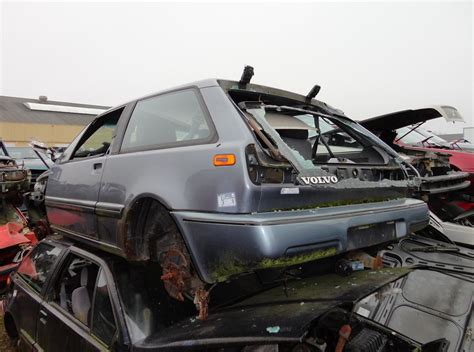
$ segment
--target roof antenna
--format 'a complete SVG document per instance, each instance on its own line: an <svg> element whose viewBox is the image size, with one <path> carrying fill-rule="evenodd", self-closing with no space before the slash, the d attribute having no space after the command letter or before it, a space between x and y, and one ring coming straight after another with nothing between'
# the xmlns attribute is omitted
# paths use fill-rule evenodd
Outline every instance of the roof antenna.
<svg viewBox="0 0 474 352"><path fill-rule="evenodd" d="M314 85L314 86L306 96L306 103L310 103L313 98L318 94L321 88L319 85Z"/></svg>
<svg viewBox="0 0 474 352"><path fill-rule="evenodd" d="M245 66L241 77L239 83L239 88L244 88L250 83L251 79L254 74L254 68L251 66L247 66L249 65Z"/></svg>

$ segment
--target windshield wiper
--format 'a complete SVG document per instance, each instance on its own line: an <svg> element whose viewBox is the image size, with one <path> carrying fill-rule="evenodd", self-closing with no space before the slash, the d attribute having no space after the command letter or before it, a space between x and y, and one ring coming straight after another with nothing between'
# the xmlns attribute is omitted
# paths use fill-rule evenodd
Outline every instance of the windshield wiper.
<svg viewBox="0 0 474 352"><path fill-rule="evenodd" d="M421 144L424 146L426 142L428 142L430 139L434 137L435 136L430 136L426 138L419 142Z"/></svg>

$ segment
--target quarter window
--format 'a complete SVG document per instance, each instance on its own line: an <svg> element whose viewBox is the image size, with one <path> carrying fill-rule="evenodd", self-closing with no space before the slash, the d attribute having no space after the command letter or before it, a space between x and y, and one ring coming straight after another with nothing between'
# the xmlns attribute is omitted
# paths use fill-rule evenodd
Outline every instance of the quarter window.
<svg viewBox="0 0 474 352"><path fill-rule="evenodd" d="M138 149L149 149L155 147L170 147L180 145L188 145L206 141L211 139L212 135L208 118L203 108L199 97L194 89L189 89L157 96L138 101L129 122L124 138L122 146L122 151Z"/></svg>
<svg viewBox="0 0 474 352"><path fill-rule="evenodd" d="M51 270L58 258L61 251L59 248L46 244L40 244L35 248L33 249L29 256L28 256L23 260L18 269L17 274L27 282L35 291L40 292L44 285Z"/></svg>

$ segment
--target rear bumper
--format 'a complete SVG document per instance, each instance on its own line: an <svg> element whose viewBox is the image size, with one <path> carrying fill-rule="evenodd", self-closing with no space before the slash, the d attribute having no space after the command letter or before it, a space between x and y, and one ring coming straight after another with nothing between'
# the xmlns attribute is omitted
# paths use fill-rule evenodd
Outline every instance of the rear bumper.
<svg viewBox="0 0 474 352"><path fill-rule="evenodd" d="M204 281L211 283L224 280L231 276L257 269L292 265L333 255L341 252L385 242L400 238L427 225L429 219L428 208L424 202L413 199L402 199L384 202L304 210L246 214L238 214L206 213L179 211L171 213L175 219L187 244L194 262L200 275Z"/></svg>

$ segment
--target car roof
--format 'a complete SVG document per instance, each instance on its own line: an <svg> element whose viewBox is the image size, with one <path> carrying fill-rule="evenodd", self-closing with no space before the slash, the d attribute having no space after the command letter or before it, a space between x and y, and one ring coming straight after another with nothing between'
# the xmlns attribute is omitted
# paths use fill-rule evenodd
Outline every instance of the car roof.
<svg viewBox="0 0 474 352"><path fill-rule="evenodd" d="M234 91L247 92L251 93L272 95L286 98L293 101L313 105L324 110L329 113L337 115L341 117L346 117L343 111L333 107L326 103L313 98L311 102L307 102L306 95L295 93L277 88L255 84L248 84L243 86L237 81L214 78L209 78L172 87L139 97L122 104L117 105L97 116L99 117L118 108L134 103L137 101L149 98L158 95L188 88L196 88L200 89L212 87L221 87L225 92Z"/></svg>
<svg viewBox="0 0 474 352"><path fill-rule="evenodd" d="M104 115L111 111L115 110L117 107L121 107L137 101L141 100L161 94L194 87L199 89L208 87L219 86L217 79L204 79L188 83L175 86L158 91L130 100L125 103L114 106L97 116Z"/></svg>

